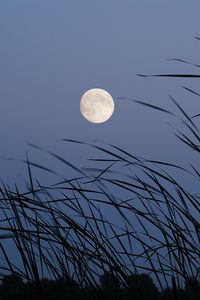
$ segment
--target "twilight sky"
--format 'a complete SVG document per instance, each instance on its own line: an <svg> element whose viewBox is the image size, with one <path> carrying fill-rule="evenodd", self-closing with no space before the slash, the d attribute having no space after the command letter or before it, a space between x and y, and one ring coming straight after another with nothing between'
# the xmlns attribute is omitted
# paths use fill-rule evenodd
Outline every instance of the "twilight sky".
<svg viewBox="0 0 200 300"><path fill-rule="evenodd" d="M178 58L188 60L194 63L199 63L199 52L200 42L193 37L199 36L200 23L199 19L200 3L196 0L171 0L165 1L153 0L38 0L0 0L0 131L1 137L0 160L0 177L10 183L26 178L21 163L6 160L7 158L24 159L27 150L31 159L41 164L47 158L27 146L27 142L35 144L57 153L79 166L85 158L91 157L92 153L76 146L64 144L58 140L65 138L78 139L88 142L98 140L119 146L135 155L151 159L158 159L174 162L192 160L191 151L187 149L173 136L174 130L167 125L168 120L180 130L182 125L170 116L146 108L130 101L117 99L122 96L151 103L179 113L170 101L168 95L172 95L184 108L190 116L198 113L199 99L183 90L180 86L184 85L200 93L199 80L156 78L140 78L135 74L178 73L182 72L198 74L199 70L194 67L165 59L170 58ZM110 121L98 125L87 122L81 115L79 109L80 97L88 89L97 87L105 89L114 97L116 109ZM56 168L56 161L48 160L48 166L52 169Z"/></svg>

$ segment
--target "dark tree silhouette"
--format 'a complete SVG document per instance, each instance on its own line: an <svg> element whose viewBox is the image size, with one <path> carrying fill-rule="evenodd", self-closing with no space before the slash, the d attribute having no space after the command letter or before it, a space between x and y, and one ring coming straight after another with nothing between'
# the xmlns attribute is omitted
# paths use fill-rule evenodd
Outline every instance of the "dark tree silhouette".
<svg viewBox="0 0 200 300"><path fill-rule="evenodd" d="M146 300L146 299L150 300L154 300L158 299L159 293L159 292L152 279L148 274L143 273L141 274L131 274L128 278L128 285L133 291L135 295L136 299L142 299Z"/></svg>
<svg viewBox="0 0 200 300"><path fill-rule="evenodd" d="M105 299L120 299L120 282L118 277L112 273L110 272L105 272L104 274L100 276L100 285L103 290L104 293L107 298Z"/></svg>
<svg viewBox="0 0 200 300"><path fill-rule="evenodd" d="M0 300L21 300L25 299L34 300L38 299L47 300L62 300L66 299L71 300L148 300L200 300L200 284L198 280L194 278L188 278L185 282L185 288L183 289L177 286L175 294L174 287L166 288L163 292L159 292L152 279L149 275L144 273L140 274L132 274L128 276L126 282L120 281L119 277L115 274L110 272L106 272L99 277L99 287L89 286L81 286L74 279L67 276L54 280L47 278L40 279L40 283L42 290L42 295L37 287L37 283L35 281L29 282L24 282L20 276L16 274L4 275L0 287Z"/></svg>
<svg viewBox="0 0 200 300"><path fill-rule="evenodd" d="M24 288L24 284L22 279L19 275L15 274L10 274L12 275L4 275L2 279L1 289L0 291L1 291L0 295L1 295L3 299L20 299L20 297L16 295L20 295Z"/></svg>
<svg viewBox="0 0 200 300"><path fill-rule="evenodd" d="M200 299L200 285L199 281L195 278L191 278L193 277L189 278L185 281L185 292L187 299L198 300Z"/></svg>

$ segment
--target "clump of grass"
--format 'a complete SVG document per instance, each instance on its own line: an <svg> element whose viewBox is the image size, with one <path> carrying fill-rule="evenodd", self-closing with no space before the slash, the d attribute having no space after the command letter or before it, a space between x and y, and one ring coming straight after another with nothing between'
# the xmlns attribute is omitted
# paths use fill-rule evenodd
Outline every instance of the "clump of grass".
<svg viewBox="0 0 200 300"><path fill-rule="evenodd" d="M125 288L134 299L139 299L138 292L130 283L130 275L145 272L153 276L161 291L173 284L174 292L178 300L177 288L182 288L184 283L192 279L199 280L200 245L200 226L199 221L200 215L199 196L188 191L174 176L174 171L200 179L200 172L197 167L191 164L189 169L168 162L144 159L114 145L89 144L64 138L63 142L76 143L78 147L91 146L100 156L88 159L95 164L94 168L81 169L56 154L48 153L78 174L73 178L62 178L59 182L46 186L33 179L31 168L35 167L46 172L54 172L44 166L30 161L27 156L26 161L29 180L29 185L25 191L21 191L19 187L11 190L6 184L2 183L0 190L1 198L0 204L1 214L1 233L0 248L1 256L0 275L2 280L7 272L19 276L29 283L34 283L39 295L43 295L43 286L40 280L47 276L55 280L71 280L84 290L85 286L96 291L101 290L99 278L104 273L109 273L116 277L120 286ZM188 133L179 130L175 134L180 141L195 152L200 153L200 138L198 125L195 120L198 115L190 117L173 97L170 97L182 115L180 119ZM148 103L137 101L141 104L168 114L174 115L174 113ZM154 76L187 77L195 77L191 74L169 74ZM184 89L199 96L197 92L185 87ZM14 249L15 256L10 249Z"/></svg>

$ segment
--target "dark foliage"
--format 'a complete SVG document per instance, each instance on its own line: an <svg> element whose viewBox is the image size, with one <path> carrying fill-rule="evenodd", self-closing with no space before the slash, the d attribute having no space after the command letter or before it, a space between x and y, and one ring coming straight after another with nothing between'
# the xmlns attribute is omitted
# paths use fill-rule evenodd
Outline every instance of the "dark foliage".
<svg viewBox="0 0 200 300"><path fill-rule="evenodd" d="M131 299L140 300L156 300L175 299L173 289L168 288L162 292L159 292L150 276L147 274L131 274L127 279L127 286L121 286L117 277L110 273L107 272L100 276L100 280L99 287L95 289L88 286L81 286L75 281L69 278L68 279L62 278L55 280L51 280L47 278L41 279L41 290L39 293L38 291L36 282L25 283L19 275L5 275L0 286L0 296L2 300L25 299L61 299L79 300L86 299L110 299L133 300ZM177 294L179 299L184 300L189 299L194 300L198 300L200 296L199 283L195 280L190 278L186 284L185 289L178 289Z"/></svg>

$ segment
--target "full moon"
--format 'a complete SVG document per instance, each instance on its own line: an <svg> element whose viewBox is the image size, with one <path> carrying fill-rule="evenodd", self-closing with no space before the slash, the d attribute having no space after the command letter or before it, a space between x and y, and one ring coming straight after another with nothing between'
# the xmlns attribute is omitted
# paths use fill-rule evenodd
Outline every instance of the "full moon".
<svg viewBox="0 0 200 300"><path fill-rule="evenodd" d="M82 114L89 122L96 123L101 123L106 121L112 116L114 109L114 102L112 96L106 91L102 89L98 88L94 88L87 91L82 95L80 103L80 110Z"/></svg>

